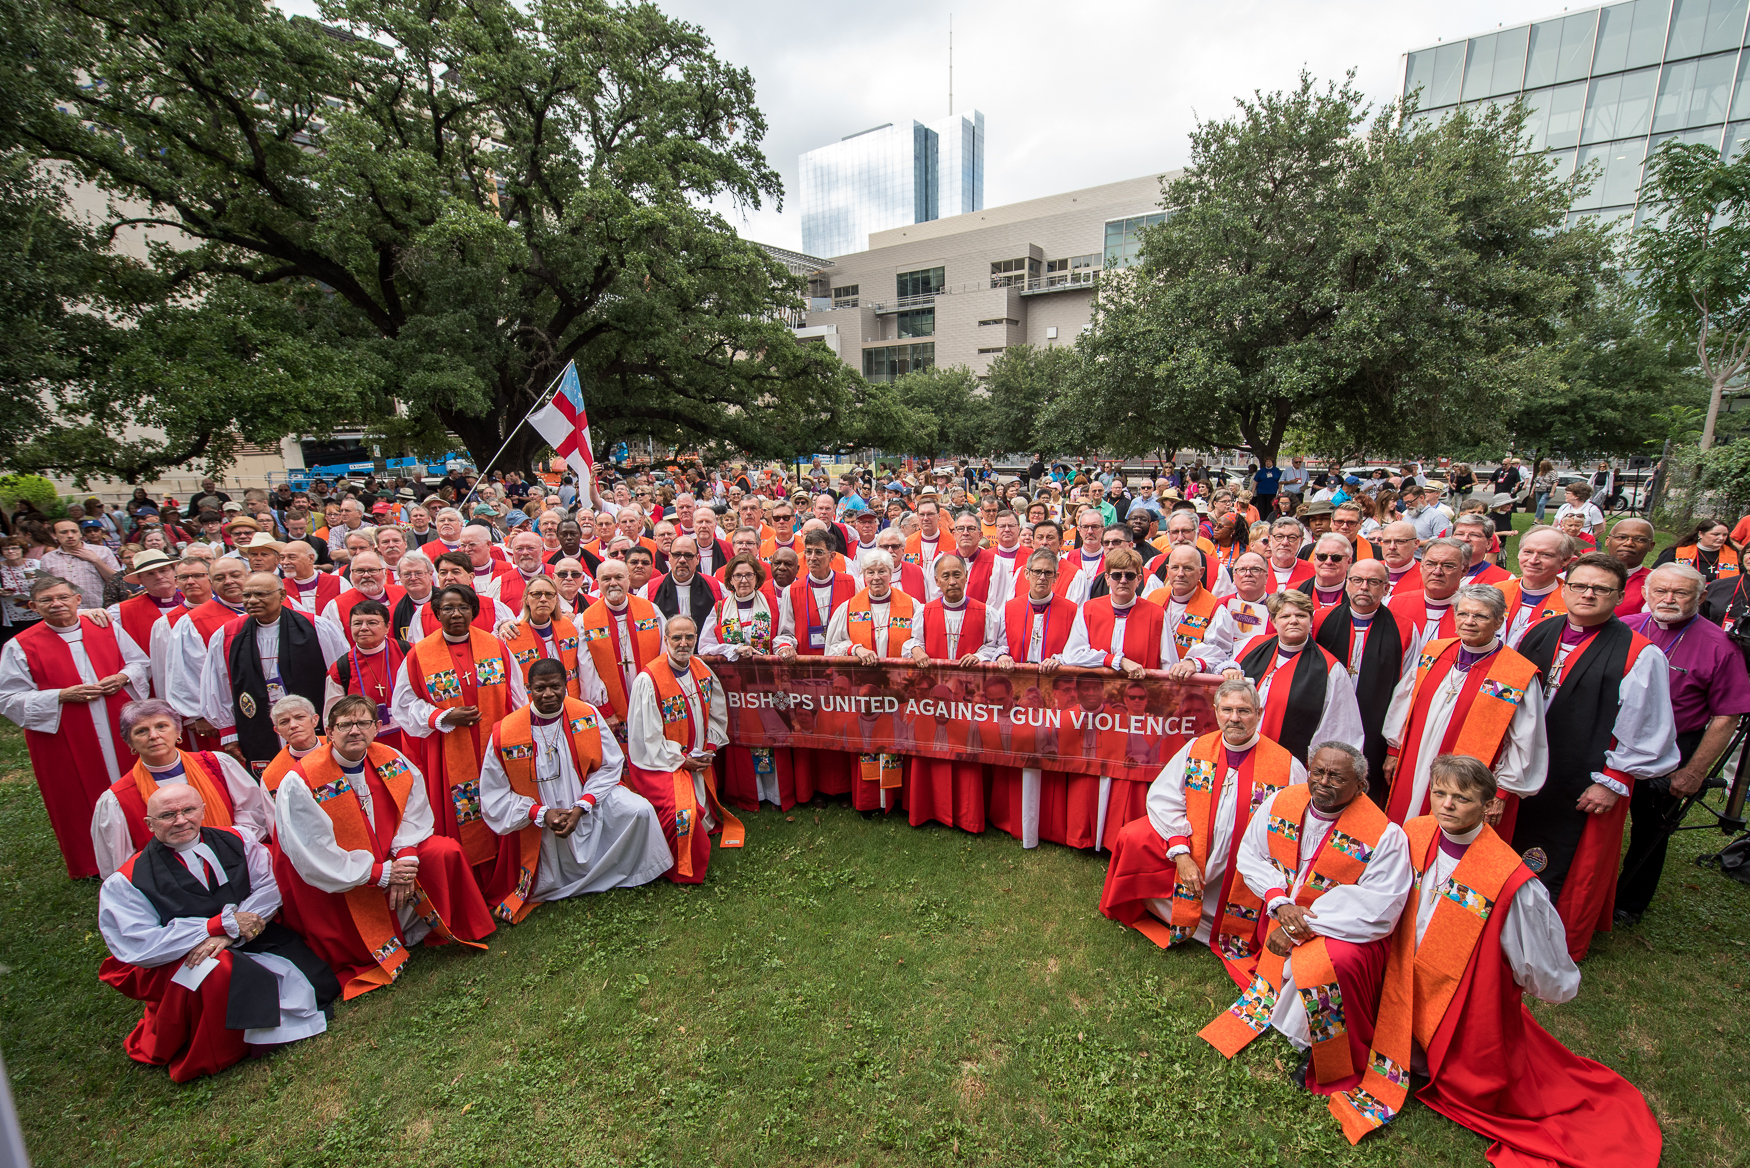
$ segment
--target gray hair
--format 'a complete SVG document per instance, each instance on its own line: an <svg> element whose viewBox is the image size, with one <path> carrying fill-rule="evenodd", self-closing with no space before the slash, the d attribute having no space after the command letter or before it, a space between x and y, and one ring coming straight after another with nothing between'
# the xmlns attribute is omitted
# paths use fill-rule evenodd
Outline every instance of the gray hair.
<svg viewBox="0 0 1750 1168"><path fill-rule="evenodd" d="M1423 558L1426 559L1427 553L1438 547L1443 547L1455 549L1461 557L1460 569L1468 569L1471 561L1472 551L1471 545L1464 540L1448 536L1430 540L1423 550Z"/></svg>
<svg viewBox="0 0 1750 1168"><path fill-rule="evenodd" d="M57 586L65 586L73 590L76 594L80 594L79 588L70 581L59 576L47 573L37 574L31 583L29 597L30 601L34 603L43 593Z"/></svg>
<svg viewBox="0 0 1750 1168"><path fill-rule="evenodd" d="M1695 588L1698 594L1706 589L1707 579L1705 575L1692 566L1674 562L1654 567L1649 575L1661 573L1665 573L1677 576L1691 583Z"/></svg>
<svg viewBox="0 0 1750 1168"><path fill-rule="evenodd" d="M183 717L167 702L160 699L143 699L128 702L123 707L119 716L119 726L124 740L128 737L135 726L152 718L165 717L171 720L180 736L183 726Z"/></svg>
<svg viewBox="0 0 1750 1168"><path fill-rule="evenodd" d="M862 557L862 566L865 571L871 567L883 567L891 572L895 570L895 565L892 555L878 548Z"/></svg>
<svg viewBox="0 0 1750 1168"><path fill-rule="evenodd" d="M1484 512L1468 512L1460 515L1453 521L1453 529L1466 526L1479 527L1493 535L1496 530L1494 522L1485 510Z"/></svg>
<svg viewBox="0 0 1750 1168"><path fill-rule="evenodd" d="M358 529L347 532L345 539L362 538L373 550L377 545L377 534L374 527L367 525L362 525Z"/></svg>
<svg viewBox="0 0 1750 1168"><path fill-rule="evenodd" d="M1503 592L1493 585L1483 584L1467 584L1459 587L1453 598L1454 610L1459 603L1468 601L1482 604L1488 608L1493 619L1500 620L1504 618L1506 613L1506 602Z"/></svg>
<svg viewBox="0 0 1750 1168"><path fill-rule="evenodd" d="M1287 516L1282 516L1273 521L1270 525L1271 534L1284 530L1292 530L1299 534L1303 540L1307 533L1307 529L1298 519Z"/></svg>
<svg viewBox="0 0 1750 1168"><path fill-rule="evenodd" d="M1254 709L1261 709L1262 703L1254 684L1250 679L1234 679L1222 683L1216 690L1212 699L1212 705L1218 705L1224 697L1236 694L1245 696Z"/></svg>
<svg viewBox="0 0 1750 1168"><path fill-rule="evenodd" d="M308 713L314 718L317 714L316 708L310 700L300 695L292 694L278 700L269 708L270 723L277 720L281 715L298 710L302 710Z"/></svg>
<svg viewBox="0 0 1750 1168"><path fill-rule="evenodd" d="M1323 548L1328 541L1334 543L1353 558L1353 548L1347 536L1337 532L1329 532L1320 536L1314 546L1315 553Z"/></svg>
<svg viewBox="0 0 1750 1168"><path fill-rule="evenodd" d="M452 517L458 520L465 519L460 510L453 507L441 507L433 517L434 521L440 519L447 517Z"/></svg>
<svg viewBox="0 0 1750 1168"><path fill-rule="evenodd" d="M398 572L410 566L417 568L422 567L428 570L436 571L431 558L423 552L415 549L407 551L397 562L396 568Z"/></svg>
<svg viewBox="0 0 1750 1168"><path fill-rule="evenodd" d="M1058 557L1047 548L1041 547L1033 550L1027 558L1026 566L1030 568L1043 557L1046 562L1053 566L1058 566Z"/></svg>
<svg viewBox="0 0 1750 1168"><path fill-rule="evenodd" d="M1318 744L1312 748L1308 755L1309 760L1320 751L1329 750L1337 751L1347 757L1351 764L1363 795L1370 790L1368 762L1363 752L1348 743L1336 740L1330 740Z"/></svg>
<svg viewBox="0 0 1750 1168"><path fill-rule="evenodd" d="M1575 538L1550 525L1534 524L1520 535L1519 547L1524 548L1525 540L1535 534L1550 533L1559 539L1559 551L1565 560L1571 560L1579 554L1581 545Z"/></svg>

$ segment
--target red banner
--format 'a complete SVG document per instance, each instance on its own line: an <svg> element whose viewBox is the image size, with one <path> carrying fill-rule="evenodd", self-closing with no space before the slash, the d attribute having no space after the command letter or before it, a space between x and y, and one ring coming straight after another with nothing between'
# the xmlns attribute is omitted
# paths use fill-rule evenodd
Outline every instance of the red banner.
<svg viewBox="0 0 1750 1168"><path fill-rule="evenodd" d="M987 666L918 665L887 661L865 666L849 658L800 657L787 661L774 657L748 657L736 662L709 660L726 691L731 741L742 746L795 747L975 760L999 766L1028 767L1150 781L1188 739L1214 730L1213 693L1221 679L1207 675L1180 680L1155 671L1133 681L1106 669L1062 668L1044 675L1034 665L1018 665L1010 672Z"/></svg>

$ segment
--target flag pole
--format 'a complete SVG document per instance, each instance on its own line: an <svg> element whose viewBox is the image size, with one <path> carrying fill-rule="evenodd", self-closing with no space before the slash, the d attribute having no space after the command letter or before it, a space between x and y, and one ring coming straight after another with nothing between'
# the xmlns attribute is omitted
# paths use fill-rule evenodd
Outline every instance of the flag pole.
<svg viewBox="0 0 1750 1168"><path fill-rule="evenodd" d="M518 423L507 431L504 442L485 467L478 472L476 478L477 484L486 479L489 472L508 447L516 432L540 409L544 407L551 398L554 390L565 375L565 369L562 369L540 396L537 401ZM568 362L566 369L570 369L575 362Z"/></svg>

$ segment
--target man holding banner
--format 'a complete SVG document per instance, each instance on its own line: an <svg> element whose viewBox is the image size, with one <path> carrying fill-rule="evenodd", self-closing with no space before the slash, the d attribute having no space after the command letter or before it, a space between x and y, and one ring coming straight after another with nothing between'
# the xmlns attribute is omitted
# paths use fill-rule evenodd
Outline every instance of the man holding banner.
<svg viewBox="0 0 1750 1168"><path fill-rule="evenodd" d="M1040 547L1029 555L1020 578L1029 591L1003 605L1001 629L996 641L1001 652L996 661L998 668L1009 672L1022 663L1038 665L1042 688L1048 675L1056 671L1079 613L1078 605L1058 594L1055 587L1064 569L1054 552ZM1068 774L1036 768L995 767L988 804L988 821L1022 841L1024 847L1036 847L1041 837L1059 844L1065 842ZM1041 819L1047 807L1058 814Z"/></svg>
<svg viewBox="0 0 1750 1168"><path fill-rule="evenodd" d="M890 555L878 549L867 554L863 567L864 588L834 611L826 635L827 656L850 656L866 665L881 660L910 660L921 604L891 586L894 565ZM853 806L866 814L893 809L899 803L904 780L902 755L877 749L858 751L857 766L852 786ZM875 726L857 726L858 717L845 726L847 739L855 735L866 740Z"/></svg>

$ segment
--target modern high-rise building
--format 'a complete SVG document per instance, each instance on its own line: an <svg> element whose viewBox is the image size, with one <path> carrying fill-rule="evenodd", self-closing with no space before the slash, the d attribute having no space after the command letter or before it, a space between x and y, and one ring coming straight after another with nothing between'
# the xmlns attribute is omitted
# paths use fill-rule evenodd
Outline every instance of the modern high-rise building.
<svg viewBox="0 0 1750 1168"><path fill-rule="evenodd" d="M803 251L829 257L865 250L870 233L983 209L984 116L977 110L931 123L884 124L800 155Z"/></svg>
<svg viewBox="0 0 1750 1168"><path fill-rule="evenodd" d="M1403 93L1421 88L1421 108L1436 119L1462 105L1508 104L1523 96L1530 114L1526 126L1532 150L1545 155L1563 178L1592 163L1599 164L1596 179L1576 195L1569 222L1587 215L1627 221L1637 216L1645 159L1667 139L1706 143L1734 159L1750 140L1750 51L1745 50L1748 0L1628 0L1433 46L1406 54Z"/></svg>

